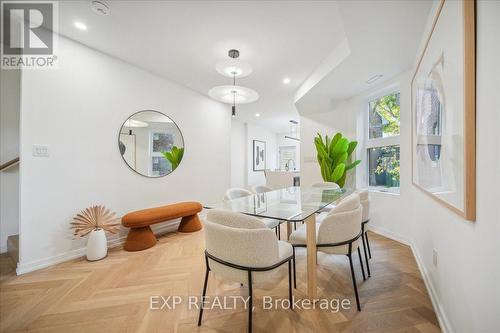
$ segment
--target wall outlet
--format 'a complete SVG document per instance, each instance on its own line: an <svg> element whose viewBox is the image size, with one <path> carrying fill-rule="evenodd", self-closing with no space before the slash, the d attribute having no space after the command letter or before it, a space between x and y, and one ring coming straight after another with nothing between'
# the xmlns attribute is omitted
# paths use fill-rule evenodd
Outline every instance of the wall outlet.
<svg viewBox="0 0 500 333"><path fill-rule="evenodd" d="M434 248L433 251L433 263L434 267L437 267L438 265L438 253Z"/></svg>
<svg viewBox="0 0 500 333"><path fill-rule="evenodd" d="M33 156L36 157L49 157L49 149L48 145L34 144L33 147Z"/></svg>

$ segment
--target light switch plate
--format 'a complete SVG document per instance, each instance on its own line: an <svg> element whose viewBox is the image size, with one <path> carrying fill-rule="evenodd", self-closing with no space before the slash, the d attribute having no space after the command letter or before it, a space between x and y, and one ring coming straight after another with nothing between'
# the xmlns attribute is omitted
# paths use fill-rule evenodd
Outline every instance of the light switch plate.
<svg viewBox="0 0 500 333"><path fill-rule="evenodd" d="M33 147L33 156L36 157L49 157L49 149L48 145L36 144L34 144Z"/></svg>

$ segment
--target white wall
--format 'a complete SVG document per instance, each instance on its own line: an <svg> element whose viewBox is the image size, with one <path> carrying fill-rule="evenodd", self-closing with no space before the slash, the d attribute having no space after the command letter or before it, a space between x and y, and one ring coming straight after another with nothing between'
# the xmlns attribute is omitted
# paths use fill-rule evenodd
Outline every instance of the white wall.
<svg viewBox="0 0 500 333"><path fill-rule="evenodd" d="M259 185L263 185L266 183L264 171L253 171L253 165L252 161L253 157L253 140L257 140L266 142L266 169L273 170L277 169L277 134L265 128L253 124L247 123L247 147L248 175L247 179L248 183L247 186Z"/></svg>
<svg viewBox="0 0 500 333"><path fill-rule="evenodd" d="M356 136L356 114L350 109L343 106L326 113L311 114L306 116L301 116L300 121L300 136L301 140L300 161L300 171L301 186L310 186L315 183L322 182L321 171L317 159L317 154L314 142L314 138L319 132L323 138L327 135L332 138L338 131L351 140L355 140ZM356 176L354 170L348 172L346 183L346 187L354 187Z"/></svg>
<svg viewBox="0 0 500 333"><path fill-rule="evenodd" d="M21 75L20 70L0 70L0 137L0 164L5 163L19 156L19 122L20 100L20 81ZM19 165L4 170L0 172L0 252L5 252L7 249L7 236L18 234L19 226Z"/></svg>
<svg viewBox="0 0 500 333"><path fill-rule="evenodd" d="M233 119L231 123L231 187L246 188L248 183L247 179L248 175L247 166L247 124L243 122Z"/></svg>
<svg viewBox="0 0 500 333"><path fill-rule="evenodd" d="M326 135L330 135L336 131L331 128L326 126L307 117L300 117L300 132L301 142L300 159L301 163L300 174L300 182L301 186L307 187L319 182L323 181L321 175L320 168L317 159L316 149L314 145L314 138L319 132L322 136Z"/></svg>
<svg viewBox="0 0 500 333"><path fill-rule="evenodd" d="M359 141L364 142L367 97L399 84L401 95L401 184L400 195L371 192L371 215L370 228L411 245L427 285L443 330L450 332L500 332L500 259L500 203L499 199L500 179L500 114L498 110L498 94L500 90L500 45L497 41L500 34L500 2L488 1L477 1L477 99L476 103L477 137L477 221L473 223L464 220L416 188L411 183L411 139L410 80L413 70L404 73L344 102L339 109L355 114L357 118L335 116L334 110L319 123L301 117L302 155L301 179L305 186L320 178L317 163L305 163L304 158L313 158L314 148L311 141L314 131L325 131L325 124L332 124L327 120L336 119L336 128L350 128L354 126ZM361 165L357 170L357 187L366 187L366 165ZM438 252L438 266L433 266L433 249ZM366 159L365 150L360 146L357 158ZM435 13L433 9L427 22L429 28ZM428 35L427 30L421 41Z"/></svg>
<svg viewBox="0 0 500 333"><path fill-rule="evenodd" d="M478 1L477 6L477 38L476 123L477 209L477 221L473 223L465 221L423 193L411 186L408 193L402 193L402 199L409 202L410 212L414 220L411 236L414 246L442 308L442 314L450 331L459 332L500 332L500 204L499 196L500 182L500 135L498 129L500 122L498 107L498 94L500 90L500 44L497 39L500 34L500 3L495 1ZM438 267L432 264L432 249L438 251Z"/></svg>
<svg viewBox="0 0 500 333"><path fill-rule="evenodd" d="M254 185L262 185L266 183L265 176L263 171L253 171L253 140L258 140L266 142L266 169L275 170L278 166L277 162L278 144L277 134L268 129L251 123L243 122L233 118L231 132L231 187L236 187L249 188Z"/></svg>
<svg viewBox="0 0 500 333"><path fill-rule="evenodd" d="M24 71L22 79L21 140L21 174L20 259L19 272L27 271L81 254L86 240L72 240L69 224L75 213L93 204L105 204L120 216L130 211L186 200L211 202L219 200L230 183L230 144L231 118L226 106L165 79L155 76L62 37L59 44L59 68L55 70ZM182 163L173 173L165 177L152 179L138 175L126 166L119 153L117 139L121 124L133 113L145 109L158 110L172 117L183 133L186 150ZM32 144L48 144L50 158L32 157Z"/></svg>

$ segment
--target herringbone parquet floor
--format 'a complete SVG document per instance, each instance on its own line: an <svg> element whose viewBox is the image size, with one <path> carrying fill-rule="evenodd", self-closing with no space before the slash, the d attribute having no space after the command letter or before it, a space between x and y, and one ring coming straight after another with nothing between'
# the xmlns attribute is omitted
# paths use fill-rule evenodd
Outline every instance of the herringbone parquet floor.
<svg viewBox="0 0 500 333"><path fill-rule="evenodd" d="M0 332L12 332L29 330L37 332L246 332L247 314L241 301L234 310L206 310L203 324L199 329L196 325L198 310L189 310L186 301L175 309L150 310L150 297L176 295L187 297L200 295L204 276L204 248L203 231L191 234L170 234L160 237L157 246L141 252L126 252L118 248L110 250L108 257L98 262L89 262L84 259L79 259L20 276L15 276L9 258L0 255ZM357 258L354 265L357 271L362 312L356 311L347 257L318 255L318 293L321 298L351 299L352 308L336 313L321 309L311 310L263 310L262 298L267 295L277 298L287 298L288 286L286 265L281 270L282 276L254 289L255 295L254 332L440 332L439 326L424 284L410 249L406 246L370 232L373 258L371 262L372 277L363 282ZM247 296L247 289L237 284L220 282L211 275L209 281L208 296ZM298 249L298 285L294 297L305 298L305 249Z"/></svg>

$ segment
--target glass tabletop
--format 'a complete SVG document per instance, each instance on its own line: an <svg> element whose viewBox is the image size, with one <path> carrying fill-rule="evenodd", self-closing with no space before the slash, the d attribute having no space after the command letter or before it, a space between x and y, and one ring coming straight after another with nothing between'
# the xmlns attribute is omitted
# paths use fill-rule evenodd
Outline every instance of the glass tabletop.
<svg viewBox="0 0 500 333"><path fill-rule="evenodd" d="M220 209L243 213L249 215L260 217L277 219L286 221L299 222L314 214L323 208L347 195L351 191L344 189L308 188L299 187L290 187L286 188L225 201L214 204L203 205L207 209Z"/></svg>

